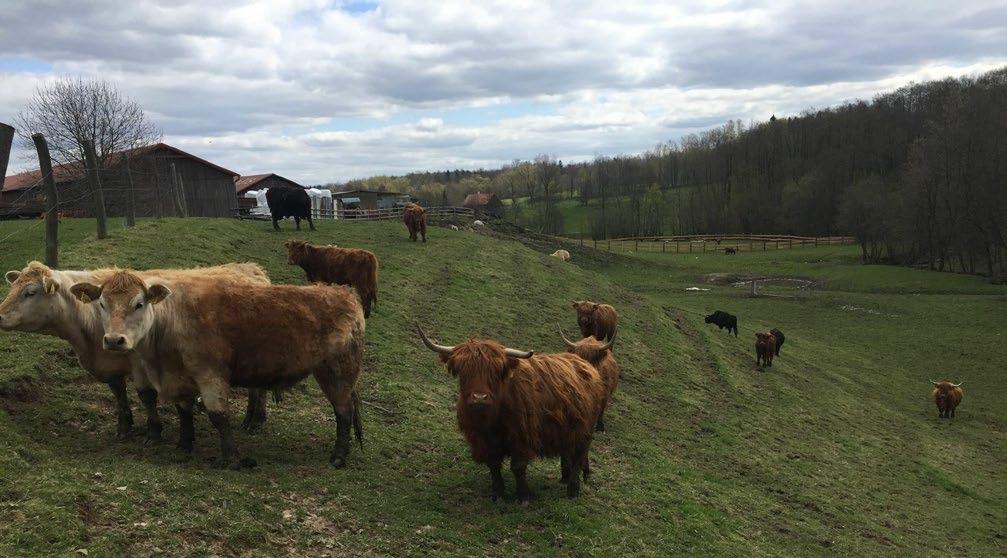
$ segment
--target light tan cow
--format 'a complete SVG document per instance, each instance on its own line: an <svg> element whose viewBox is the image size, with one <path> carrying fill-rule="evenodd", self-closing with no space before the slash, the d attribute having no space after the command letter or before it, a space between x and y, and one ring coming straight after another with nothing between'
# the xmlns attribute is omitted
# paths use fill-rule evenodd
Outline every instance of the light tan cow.
<svg viewBox="0 0 1007 558"><path fill-rule="evenodd" d="M115 273L117 269L107 269L72 271L52 269L35 260L19 271L14 270L6 272L6 280L12 286L0 306L0 329L49 335L69 341L81 366L95 378L109 386L116 400L118 417L117 438L126 438L132 432L133 418L125 386L125 377L135 372L127 356L102 350L103 330L98 306L82 305L70 292L72 285L84 281L103 281ZM183 270L151 270L140 273L145 277L166 279L213 277L227 281L269 284L268 274L254 262ZM134 374L138 395L147 412L147 443L159 441L162 425L157 410L157 392L146 380L146 374ZM250 429L265 420L265 402L261 392L250 392L247 422ZM187 433L192 433L191 424L180 427ZM191 415L180 418L191 422ZM180 444L184 448L187 442L181 439Z"/></svg>
<svg viewBox="0 0 1007 558"><path fill-rule="evenodd" d="M564 261L569 261L571 257L569 252L564 249L559 249L550 255L556 257Z"/></svg>
<svg viewBox="0 0 1007 558"><path fill-rule="evenodd" d="M363 358L365 323L360 299L350 287L320 284L308 286L275 285L271 286L223 285L214 280L175 282L149 280L128 271L120 271L99 285L81 282L70 289L77 297L101 307L105 349L126 354L141 361L149 379L163 399L183 405L200 394L211 421L220 434L223 463L232 468L255 466L254 460L240 457L229 426L228 397L231 386L277 389L291 386L313 374L333 407L337 423L337 437L330 461L336 468L346 465L351 425L360 441L362 437L356 386Z"/></svg>

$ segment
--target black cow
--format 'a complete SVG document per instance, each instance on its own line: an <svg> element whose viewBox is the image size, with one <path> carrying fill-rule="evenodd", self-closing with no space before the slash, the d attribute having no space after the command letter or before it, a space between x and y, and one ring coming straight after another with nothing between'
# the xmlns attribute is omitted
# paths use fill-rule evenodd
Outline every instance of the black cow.
<svg viewBox="0 0 1007 558"><path fill-rule="evenodd" d="M737 249L732 247L728 247L724 249L725 256L726 255L730 255L735 254L737 253Z"/></svg>
<svg viewBox="0 0 1007 558"><path fill-rule="evenodd" d="M772 329L770 332L776 340L775 356L780 356L780 349L783 344L785 339L784 335L780 330L776 329Z"/></svg>
<svg viewBox="0 0 1007 558"><path fill-rule="evenodd" d="M733 330L736 337L738 336L737 317L728 313L719 310L705 317L705 323L712 323L718 326L719 329L728 328L729 333Z"/></svg>
<svg viewBox="0 0 1007 558"><path fill-rule="evenodd" d="M278 220L288 217L294 217L297 230L300 230L300 219L306 219L312 231L316 230L313 224L311 216L311 201L306 191L302 188L287 186L270 187L266 193L267 203L270 209L274 229L279 231Z"/></svg>

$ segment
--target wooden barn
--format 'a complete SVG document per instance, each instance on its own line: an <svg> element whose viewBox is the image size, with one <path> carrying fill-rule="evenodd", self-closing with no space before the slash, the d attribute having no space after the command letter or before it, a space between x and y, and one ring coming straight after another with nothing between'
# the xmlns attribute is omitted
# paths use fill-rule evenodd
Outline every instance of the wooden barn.
<svg viewBox="0 0 1007 558"><path fill-rule="evenodd" d="M238 196L242 196L247 191L254 190L267 189L276 186L287 186L301 188L305 187L289 179L273 173L266 174L248 175L235 178L235 192Z"/></svg>
<svg viewBox="0 0 1007 558"><path fill-rule="evenodd" d="M477 212L499 217L503 212L503 204L496 194L480 192L476 192L466 196L463 202L463 206L474 210Z"/></svg>
<svg viewBox="0 0 1007 558"><path fill-rule="evenodd" d="M107 216L125 216L128 196L133 195L136 217L182 216L205 217L227 217L236 215L238 206L234 183L237 173L164 143L113 153L107 157L100 174ZM0 197L0 218L41 216L44 203L40 171L34 170L6 177ZM72 216L93 216L93 197L85 175L84 165L80 161L53 167L59 201L59 212Z"/></svg>

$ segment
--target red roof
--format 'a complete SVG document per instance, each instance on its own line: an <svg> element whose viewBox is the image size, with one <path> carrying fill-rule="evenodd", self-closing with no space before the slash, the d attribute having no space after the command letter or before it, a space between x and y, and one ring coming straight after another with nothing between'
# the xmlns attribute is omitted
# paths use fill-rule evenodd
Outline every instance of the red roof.
<svg viewBox="0 0 1007 558"><path fill-rule="evenodd" d="M272 173L265 174L260 174L235 177L235 190L238 195L250 189L265 180L271 177L274 177L295 187L305 188L304 186L282 176Z"/></svg>
<svg viewBox="0 0 1007 558"><path fill-rule="evenodd" d="M495 196L496 195L492 193L478 192L467 195L463 202L463 206L467 207L488 205Z"/></svg>
<svg viewBox="0 0 1007 558"><path fill-rule="evenodd" d="M261 174L235 177L235 187L236 193L240 193L251 188L258 183L273 175L270 173L266 174Z"/></svg>
<svg viewBox="0 0 1007 558"><path fill-rule="evenodd" d="M113 153L109 156L114 159L124 157L128 154L139 157L161 149L165 149L181 156L189 158L211 167L217 170L235 177L239 174L201 158L164 143L158 143L153 145ZM3 192L25 189L40 184L41 178L41 170L35 169L6 177L3 184ZM81 160L66 164L53 166L53 175L56 183L76 181L84 176L85 169Z"/></svg>

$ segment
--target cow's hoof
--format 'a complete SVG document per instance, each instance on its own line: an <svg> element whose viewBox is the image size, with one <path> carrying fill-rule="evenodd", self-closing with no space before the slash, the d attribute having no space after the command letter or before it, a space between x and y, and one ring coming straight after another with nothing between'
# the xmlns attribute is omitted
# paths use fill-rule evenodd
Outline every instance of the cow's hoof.
<svg viewBox="0 0 1007 558"><path fill-rule="evenodd" d="M333 467L338 469L346 467L346 456L334 455L330 458L330 463Z"/></svg>
<svg viewBox="0 0 1007 558"><path fill-rule="evenodd" d="M124 441L129 440L132 436L132 428L127 429L119 428L117 431L115 439L118 441Z"/></svg>
<svg viewBox="0 0 1007 558"><path fill-rule="evenodd" d="M191 454L193 452L193 448L194 444L192 440L187 440L185 441L181 440L176 444L176 448L187 454Z"/></svg>
<svg viewBox="0 0 1007 558"><path fill-rule="evenodd" d="M250 434L254 434L259 432L262 428L265 421L264 419L259 419L247 418L243 422L241 426L244 431Z"/></svg>

